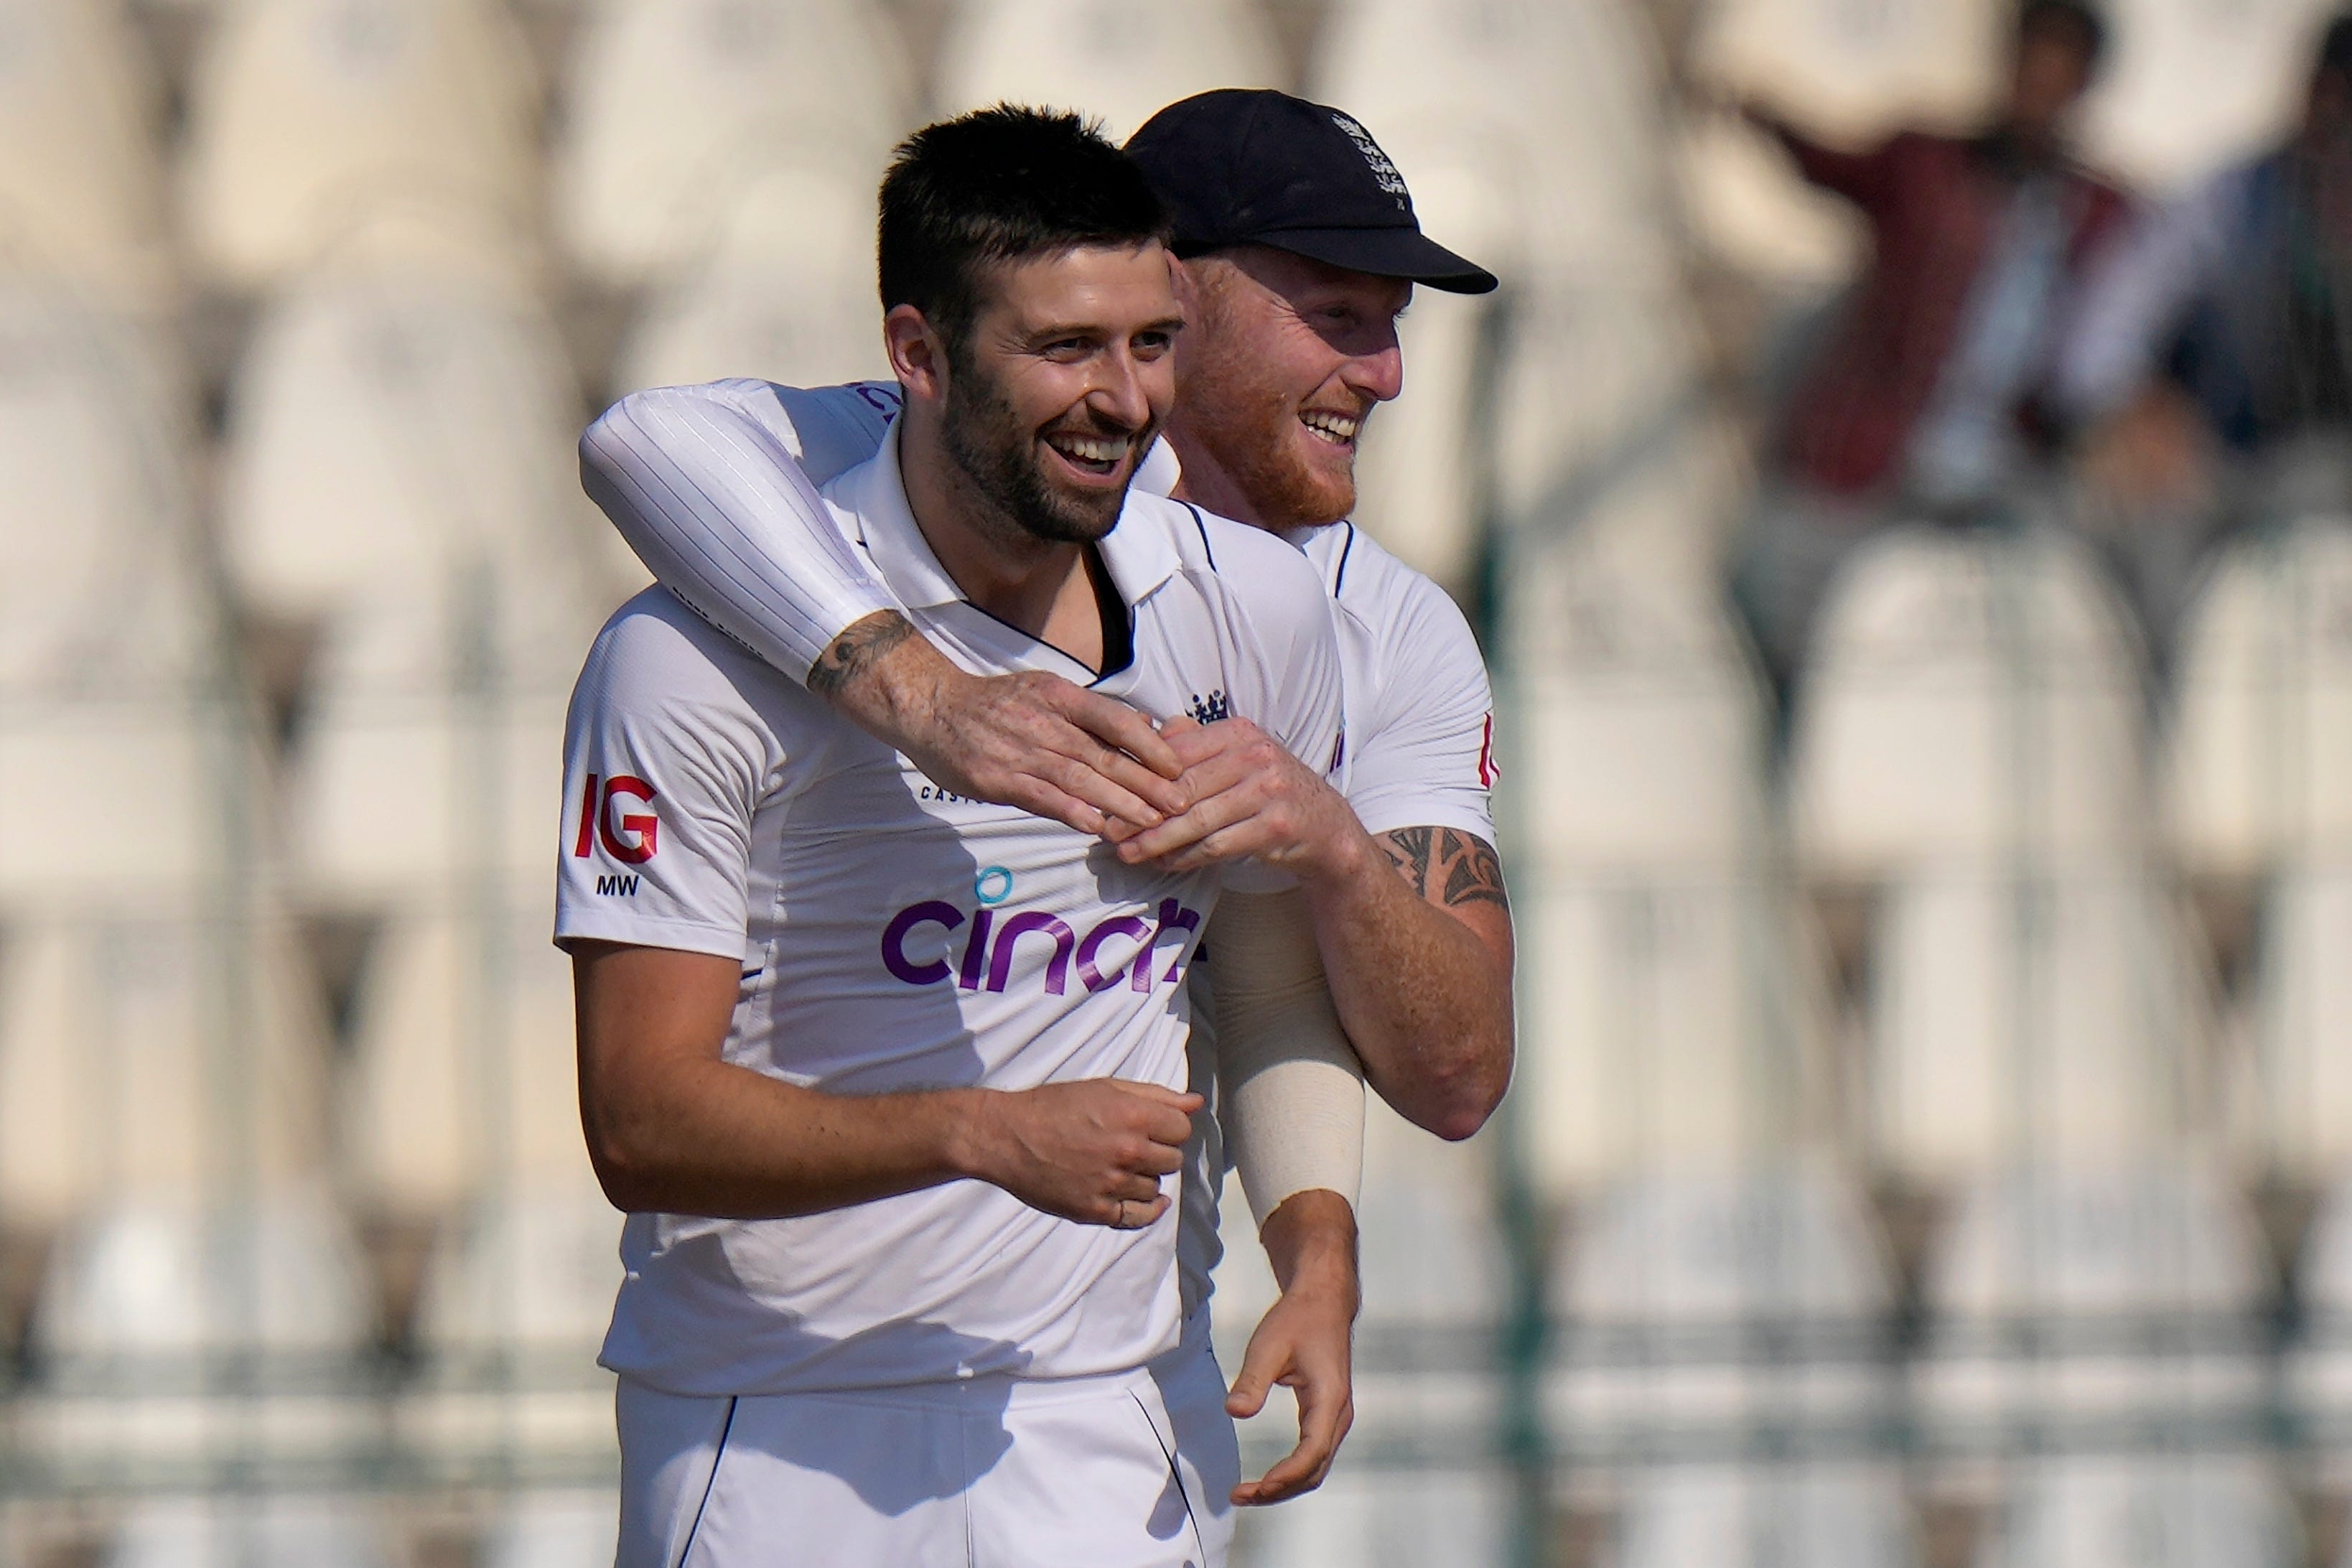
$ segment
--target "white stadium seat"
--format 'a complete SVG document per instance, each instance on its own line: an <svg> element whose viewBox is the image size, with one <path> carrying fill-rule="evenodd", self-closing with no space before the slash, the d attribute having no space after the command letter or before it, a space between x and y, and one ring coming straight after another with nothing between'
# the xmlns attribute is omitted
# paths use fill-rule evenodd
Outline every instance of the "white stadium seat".
<svg viewBox="0 0 2352 1568"><path fill-rule="evenodd" d="M2294 1503L2279 1478L2261 1460L2231 1455L2188 1457L2153 1456L2122 1458L2062 1458L2040 1461L2020 1480L2001 1520L1985 1535L1975 1560L1978 1568L2297 1568L2307 1561Z"/></svg>
<svg viewBox="0 0 2352 1568"><path fill-rule="evenodd" d="M0 8L0 268L65 277L121 303L153 307L167 302L169 266L164 248L161 170L156 147L157 85L120 0L11 0Z"/></svg>
<svg viewBox="0 0 2352 1568"><path fill-rule="evenodd" d="M1499 515L1522 539L1549 542L1570 534L1654 575L1675 577L1694 593L1716 593L1723 548L1746 492L1747 470L1741 442L1707 392L1701 374L1700 331L1687 299L1653 276L1643 287L1523 289L1507 302L1506 345L1491 398L1494 479Z"/></svg>
<svg viewBox="0 0 2352 1568"><path fill-rule="evenodd" d="M623 1222L591 1183L512 1185L478 1203L463 1224L447 1228L430 1260L418 1309L416 1336L425 1362L420 1377L402 1397L398 1418L404 1438L421 1454L463 1477L500 1455L526 1452L580 1467L614 1461L613 1379L594 1364L623 1275L617 1250Z"/></svg>
<svg viewBox="0 0 2352 1568"><path fill-rule="evenodd" d="M835 167L850 182L877 185L894 142L916 125L908 66L887 14L856 0L598 0L587 18L570 71L569 116L554 169L556 229L583 269L608 285L635 286L665 279L702 253L741 187L774 164Z"/></svg>
<svg viewBox="0 0 2352 1568"><path fill-rule="evenodd" d="M656 297L623 351L615 390L692 384L741 375L806 387L890 377L882 344L874 263L876 209L872 183L814 167L778 170L746 184L723 219L712 251Z"/></svg>
<svg viewBox="0 0 2352 1568"><path fill-rule="evenodd" d="M1698 11L1690 45L1693 73L1715 89L1760 100L1807 127L1846 144L1863 143L1913 123L1963 127L1990 104L2003 64L2011 12L1996 0L1888 0L1865 7L1839 5L1836 0L1717 0Z"/></svg>
<svg viewBox="0 0 2352 1568"><path fill-rule="evenodd" d="M2267 885L2254 1004L2251 1130L2264 1170L2294 1182L2325 1185L2352 1168L2352 1050L2347 1050L2347 1029L2352 1029L2352 972L2344 960L2352 950L2352 860L2331 867L2298 867L2284 871Z"/></svg>
<svg viewBox="0 0 2352 1568"><path fill-rule="evenodd" d="M565 698L604 607L580 593L510 573L480 580L475 595L385 589L334 624L316 658L310 704L294 745L286 834L298 887L311 904L362 913L399 900L462 900L489 891L542 899L562 823L579 824L580 812L562 799L562 747Z"/></svg>
<svg viewBox="0 0 2352 1568"><path fill-rule="evenodd" d="M1507 193L1496 207L1512 217L1512 243L1496 256L1476 258L1516 287L1538 278L1621 288L1655 281L1672 266L1662 156L1660 70L1651 36L1636 9L1615 2L1565 5L1538 0L1344 0L1329 12L1309 75L1309 96L1344 109L1368 128L1415 190L1440 170L1481 171Z"/></svg>
<svg viewBox="0 0 2352 1568"><path fill-rule="evenodd" d="M72 689L86 699L184 696L192 678L210 669L222 626L203 570L189 480L185 385L169 357L122 315L77 301L63 284L15 280L0 284L0 536L12 567L0 580L0 689L20 698Z"/></svg>
<svg viewBox="0 0 2352 1568"><path fill-rule="evenodd" d="M1795 1446L1828 1445L1845 1452L1885 1430L1895 1413L1892 1268L1864 1194L1831 1167L1808 1163L1731 1173L1662 1173L1622 1183L1575 1220L1555 1271L1551 1308L1561 1324L1546 1379L1545 1407L1554 1443L1591 1467L1644 1456L1685 1459L1763 1436Z"/></svg>
<svg viewBox="0 0 2352 1568"><path fill-rule="evenodd" d="M1992 871L1912 877L1886 888L1880 900L1866 997L1870 1133L1875 1157L1903 1175L1932 1184L1990 1171L2018 1160L2099 1161L2135 1157L2168 1143L2200 1106L2216 1031L2212 984L2177 910L2149 878L2135 873L2015 878Z"/></svg>
<svg viewBox="0 0 2352 1568"><path fill-rule="evenodd" d="M351 1057L343 1089L344 1159L372 1212L417 1219L437 1218L478 1192L514 1181L593 1188L579 1118L570 963L548 941L553 915L541 895L494 909L401 907L385 921L368 953L352 1003Z"/></svg>
<svg viewBox="0 0 2352 1568"><path fill-rule="evenodd" d="M1923 1559L1899 1482L1890 1473L1861 1468L1667 1468L1646 1476L1632 1487L1621 1514L1614 1551L1602 1556L1603 1568L1916 1568Z"/></svg>
<svg viewBox="0 0 2352 1568"><path fill-rule="evenodd" d="M1493 1468L1391 1470L1373 1468L1359 1458L1353 1442L1318 1489L1271 1510L1246 1510L1239 1522L1235 1560L1258 1568L1423 1568L1442 1563L1448 1568L1501 1568L1518 1560L1512 1552L1514 1490L1509 1475Z"/></svg>
<svg viewBox="0 0 2352 1568"><path fill-rule="evenodd" d="M315 1461L364 1451L382 1441L375 1403L353 1381L356 1359L372 1346L377 1330L373 1279L349 1226L320 1192L289 1186L232 1204L202 1206L181 1198L126 1205L107 1212L62 1240L43 1280L31 1336L48 1370L43 1392L24 1401L22 1431L37 1457L62 1467L216 1464L232 1459Z"/></svg>
<svg viewBox="0 0 2352 1568"><path fill-rule="evenodd" d="M2194 1426L2246 1431L2258 1415L2265 1380L2263 1314L2273 1286L2253 1215L2231 1192L2194 1163L2178 1158L2101 1171L2049 1169L1986 1180L1967 1191L1930 1256L1922 1288L1928 1327L1912 1372L1915 1416L1932 1454L1979 1456L2082 1440L2174 1442ZM2036 1563L2089 1560L2032 1557Z"/></svg>
<svg viewBox="0 0 2352 1568"><path fill-rule="evenodd" d="M2329 516L2309 519L2274 536L2252 538L2221 555L2191 613L2181 639L2177 706L2164 761L2169 837L2175 852L2192 873L2247 879L2295 864L2352 862L2352 521Z"/></svg>
<svg viewBox="0 0 2352 1568"><path fill-rule="evenodd" d="M313 261L381 200L426 197L461 208L521 218L535 202L538 88L523 37L497 0L239 0L223 9L194 70L183 196L195 251L215 276L234 286L255 289L281 279Z"/></svg>
<svg viewBox="0 0 2352 1568"><path fill-rule="evenodd" d="M2254 0L2219 10L2193 0L2116 0L2107 9L2113 47L2108 60L2084 105L2083 132L2090 154L2134 187L2171 195L2197 177L2263 150L2284 135L2301 111L2318 33L2335 9L2324 0Z"/></svg>
<svg viewBox="0 0 2352 1568"><path fill-rule="evenodd" d="M1530 1176L1547 1197L1566 1198L1620 1174L1664 1164L1721 1168L1823 1147L1837 1098L1826 961L1799 908L1752 880L1606 879L1559 872L1539 863L1513 869L1523 996L1516 1094Z"/></svg>
<svg viewBox="0 0 2352 1568"><path fill-rule="evenodd" d="M1866 237L1863 223L1850 204L1805 184L1784 149L1758 129L1727 113L1695 113L1676 129L1674 149L1675 172L1694 244L1706 258L1750 277L1784 297L1819 299L1853 273Z"/></svg>
<svg viewBox="0 0 2352 1568"><path fill-rule="evenodd" d="M397 1560L389 1531L373 1509L357 1500L297 1495L173 1500L138 1503L116 1529L100 1562L103 1568L393 1568Z"/></svg>
<svg viewBox="0 0 2352 1568"><path fill-rule="evenodd" d="M1274 87L1285 74L1277 50L1254 0L1195 0L1182 6L1139 7L1116 0L958 0L940 47L939 110L949 114L1005 101L1072 109L1103 120L1109 136L1122 141L1167 104L1219 87Z"/></svg>
<svg viewBox="0 0 2352 1568"><path fill-rule="evenodd" d="M446 590L476 566L535 580L601 569L613 553L598 557L576 478L577 395L553 329L533 306L466 279L408 276L324 278L282 298L263 321L236 382L223 500L222 544L232 582L253 610L280 620L304 621L332 614L388 584Z"/></svg>
<svg viewBox="0 0 2352 1568"><path fill-rule="evenodd" d="M1543 1191L1557 1197L1649 1161L1740 1162L1787 1152L1822 1129L1831 1033L1824 966L1809 928L1767 879L1763 719L1756 679L1712 595L1632 563L1607 541L1583 538L1517 574L1507 635L1518 697L1505 709L1510 758L1497 796L1503 818L1516 830L1515 897L1523 953L1520 1104L1531 1173Z"/></svg>
<svg viewBox="0 0 2352 1568"><path fill-rule="evenodd" d="M1524 569L1511 596L1506 661L1519 681L1518 723L1500 784L1502 811L1525 816L1522 855L1564 875L1607 879L1717 877L1756 857L1767 822L1761 794L1765 726L1758 681L1717 603L1680 579L1654 574L1600 540L1585 537L1546 552Z"/></svg>
<svg viewBox="0 0 2352 1568"><path fill-rule="evenodd" d="M46 1230L107 1199L222 1194L318 1173L327 1152L327 1029L290 921L269 912L265 896L232 896L205 912L51 914L12 922L0 947L0 1218L19 1226Z"/></svg>
<svg viewBox="0 0 2352 1568"><path fill-rule="evenodd" d="M1803 871L1820 880L1869 882L1935 867L2003 865L2022 855L2051 868L2110 865L2137 849L2145 811L2139 750L2141 700L2134 645L2112 595L2082 549L2043 534L2017 537L1900 530L1857 550L1821 611L1811 671L1798 708L1789 784L1796 846Z"/></svg>
<svg viewBox="0 0 2352 1568"><path fill-rule="evenodd" d="M618 1500L604 1491L541 1489L520 1494L505 1506L489 1531L481 1559L482 1568L604 1568L615 1555L618 1529Z"/></svg>

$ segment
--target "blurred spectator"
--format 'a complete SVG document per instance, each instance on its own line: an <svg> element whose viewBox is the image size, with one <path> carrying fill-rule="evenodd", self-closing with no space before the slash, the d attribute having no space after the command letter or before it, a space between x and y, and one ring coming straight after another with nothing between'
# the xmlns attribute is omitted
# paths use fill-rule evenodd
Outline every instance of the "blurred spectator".
<svg viewBox="0 0 2352 1568"><path fill-rule="evenodd" d="M1778 682L1785 689L1823 588L1848 550L1893 514L1970 518L2010 491L2035 453L2035 409L2043 396L2057 328L2094 257L2122 225L2125 198L2071 160L2067 135L2070 115L2092 80L2105 46L2105 24L2080 0L2026 0L2018 18L2006 96L1991 126L1964 138L1906 129L1869 152L1845 153L1818 144L1759 105L1742 111L1787 147L1806 179L1854 203L1871 228L1874 253L1782 415L1772 475L1742 542L1732 585Z"/></svg>
<svg viewBox="0 0 2352 1568"><path fill-rule="evenodd" d="M2095 275L2060 361L2059 411L2086 429L2085 470L2093 489L2092 521L2108 522L2110 550L2161 643L2188 594L2200 554L2226 520L2212 468L2197 458L2218 441L2256 507L2341 510L2352 501L2343 449L2352 432L2352 10L2325 27L2299 124L2284 143L2221 173L2140 222Z"/></svg>

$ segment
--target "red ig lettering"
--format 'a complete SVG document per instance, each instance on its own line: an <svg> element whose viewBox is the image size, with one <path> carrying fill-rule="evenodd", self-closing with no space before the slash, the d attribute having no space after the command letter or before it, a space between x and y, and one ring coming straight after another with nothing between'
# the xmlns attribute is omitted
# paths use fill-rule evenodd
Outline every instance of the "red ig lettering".
<svg viewBox="0 0 2352 1568"><path fill-rule="evenodd" d="M632 775L618 775L601 781L593 773L587 777L583 797L581 824L573 852L575 858L588 858L598 841L612 858L625 864L641 864L654 858L657 849L658 818L651 814L625 814L615 823L611 816L616 795L650 804L657 794L648 782Z"/></svg>

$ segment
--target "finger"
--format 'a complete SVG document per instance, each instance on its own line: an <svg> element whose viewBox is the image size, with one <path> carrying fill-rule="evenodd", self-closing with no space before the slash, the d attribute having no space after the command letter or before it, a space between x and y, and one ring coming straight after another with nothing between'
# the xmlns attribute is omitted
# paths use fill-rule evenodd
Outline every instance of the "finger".
<svg viewBox="0 0 2352 1568"><path fill-rule="evenodd" d="M1004 803L1038 816L1049 818L1087 836L1105 837L1108 825L1101 808L1038 779L1030 777L1019 779L1007 790ZM1130 827L1124 837L1131 837L1138 829Z"/></svg>
<svg viewBox="0 0 2352 1568"><path fill-rule="evenodd" d="M1189 1117L1202 1109L1205 1102L1203 1096L1194 1092L1175 1090L1146 1080L1113 1079L1107 1080L1124 1091Z"/></svg>
<svg viewBox="0 0 2352 1568"><path fill-rule="evenodd" d="M1233 824L1173 854L1160 858L1155 864L1161 869L1171 874L1182 874L1236 860L1262 852L1279 841L1281 836L1268 827L1261 819L1254 816Z"/></svg>
<svg viewBox="0 0 2352 1568"><path fill-rule="evenodd" d="M1078 798L1106 816L1120 817L1143 828L1163 822L1168 813L1097 768L1089 758L1055 752L1032 761L1027 765L1038 787ZM1084 745L1096 758L1108 759L1109 755L1079 736L1074 742ZM1130 760L1120 758L1119 763L1139 778L1152 778ZM1162 791L1176 792L1178 787L1158 780Z"/></svg>
<svg viewBox="0 0 2352 1568"><path fill-rule="evenodd" d="M1162 781L1175 781L1183 768L1174 750L1144 713L1125 703L1072 685L1065 698L1063 715L1073 724L1116 752L1122 752Z"/></svg>
<svg viewBox="0 0 2352 1568"><path fill-rule="evenodd" d="M1260 804L1259 792L1238 780L1234 784L1209 792L1181 815L1137 835L1118 846L1120 859L1131 864L1174 856L1255 815Z"/></svg>
<svg viewBox="0 0 2352 1568"><path fill-rule="evenodd" d="M1141 1174L1156 1177L1165 1176L1181 1169L1183 1163L1183 1143L1156 1141L1149 1143L1129 1163L1129 1169Z"/></svg>
<svg viewBox="0 0 2352 1568"><path fill-rule="evenodd" d="M1157 1221L1165 1213L1171 1200L1160 1191L1158 1183L1123 1179L1110 1184L1106 1195L1093 1206L1094 1222L1110 1228L1141 1229Z"/></svg>
<svg viewBox="0 0 2352 1568"><path fill-rule="evenodd" d="M1192 1121L1189 1114L1168 1108L1154 1110L1148 1124L1143 1128L1145 1133L1157 1146L1181 1148L1191 1138Z"/></svg>

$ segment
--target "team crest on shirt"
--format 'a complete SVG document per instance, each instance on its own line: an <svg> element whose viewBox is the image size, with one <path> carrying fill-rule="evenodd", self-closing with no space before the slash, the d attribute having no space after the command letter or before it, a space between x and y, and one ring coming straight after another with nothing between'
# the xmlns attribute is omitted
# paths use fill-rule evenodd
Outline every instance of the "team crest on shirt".
<svg viewBox="0 0 2352 1568"><path fill-rule="evenodd" d="M1231 718L1231 709L1226 692L1221 688L1211 691L1205 698L1197 693L1192 695L1187 710L1194 721L1204 726Z"/></svg>

